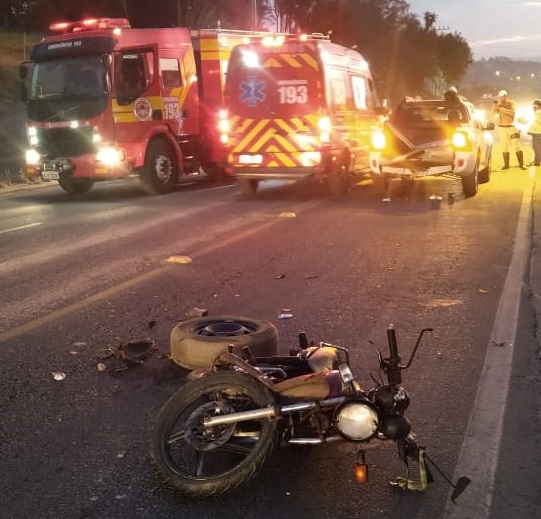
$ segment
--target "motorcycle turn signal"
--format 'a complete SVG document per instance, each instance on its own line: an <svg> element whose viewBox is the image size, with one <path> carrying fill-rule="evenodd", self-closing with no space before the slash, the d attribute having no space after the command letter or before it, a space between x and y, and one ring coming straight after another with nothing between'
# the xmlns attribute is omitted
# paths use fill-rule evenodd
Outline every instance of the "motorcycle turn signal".
<svg viewBox="0 0 541 519"><path fill-rule="evenodd" d="M366 462L365 450L360 450L357 455L355 466L355 476L358 483L362 484L366 484L368 480L368 468Z"/></svg>

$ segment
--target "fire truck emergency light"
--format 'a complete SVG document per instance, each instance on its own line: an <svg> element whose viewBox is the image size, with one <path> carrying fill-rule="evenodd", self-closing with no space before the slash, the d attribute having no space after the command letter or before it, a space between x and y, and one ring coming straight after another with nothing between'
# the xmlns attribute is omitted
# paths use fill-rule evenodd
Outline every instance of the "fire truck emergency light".
<svg viewBox="0 0 541 519"><path fill-rule="evenodd" d="M49 30L54 32L65 33L72 33L93 30L123 28L131 28L129 21L125 18L90 18L71 22L57 22L50 25Z"/></svg>

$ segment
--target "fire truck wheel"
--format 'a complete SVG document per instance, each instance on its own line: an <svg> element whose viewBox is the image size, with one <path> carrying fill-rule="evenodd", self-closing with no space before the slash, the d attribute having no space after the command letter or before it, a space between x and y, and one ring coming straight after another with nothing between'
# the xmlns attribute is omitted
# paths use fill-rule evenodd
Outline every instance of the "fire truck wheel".
<svg viewBox="0 0 541 519"><path fill-rule="evenodd" d="M163 194L171 192L176 188L178 176L176 156L170 145L163 140L159 139L151 142L147 150L146 158L141 177L142 184L147 193L154 195Z"/></svg>
<svg viewBox="0 0 541 519"><path fill-rule="evenodd" d="M259 183L259 180L255 179L245 179L241 178L236 181L242 193L249 196L254 195L257 191Z"/></svg>
<svg viewBox="0 0 541 519"><path fill-rule="evenodd" d="M184 368L191 370L205 368L210 369L214 360L218 354L227 350L229 345L233 345L233 353L243 357L243 347L248 346L253 356L264 357L276 355L278 348L278 336L277 329L272 323L251 318L225 315L226 316L213 316L190 319L179 323L172 330L170 339L171 357L174 362Z"/></svg>
<svg viewBox="0 0 541 519"><path fill-rule="evenodd" d="M85 193L89 191L92 187L94 183L91 179L80 178L60 177L58 182L61 187L65 191L70 194Z"/></svg>
<svg viewBox="0 0 541 519"><path fill-rule="evenodd" d="M332 196L336 196L341 195L346 193L348 189L348 181L349 177L347 165L341 164L327 179L328 190Z"/></svg>

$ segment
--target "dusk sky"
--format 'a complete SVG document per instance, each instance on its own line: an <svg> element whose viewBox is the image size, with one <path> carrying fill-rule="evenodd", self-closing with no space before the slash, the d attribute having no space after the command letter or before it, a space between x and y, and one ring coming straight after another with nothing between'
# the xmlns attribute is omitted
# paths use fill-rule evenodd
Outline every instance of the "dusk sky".
<svg viewBox="0 0 541 519"><path fill-rule="evenodd" d="M410 10L422 20L424 11L430 11L438 14L437 26L448 32L458 32L466 39L472 50L475 59L503 56L514 58L532 59L541 57L541 0L534 1L512 0L409 0Z"/></svg>

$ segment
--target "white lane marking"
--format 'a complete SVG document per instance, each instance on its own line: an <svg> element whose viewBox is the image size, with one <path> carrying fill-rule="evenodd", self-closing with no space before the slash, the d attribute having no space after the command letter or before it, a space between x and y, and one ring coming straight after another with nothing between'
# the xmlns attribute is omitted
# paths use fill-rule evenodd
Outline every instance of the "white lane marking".
<svg viewBox="0 0 541 519"><path fill-rule="evenodd" d="M521 295L526 264L530 253L531 205L534 187L533 181L524 191L517 227L515 244L512 258L501 296L481 375L476 397L465 434L455 472L455 482L460 475L466 475L473 481L455 504L448 500L443 519L488 519L490 515L495 476L501 440L504 414L506 409Z"/></svg>
<svg viewBox="0 0 541 519"><path fill-rule="evenodd" d="M26 225L8 229L2 230L0 230L0 234L2 234L6 233L13 232L20 230L37 226L42 225L42 223L38 222L36 223L28 224Z"/></svg>

